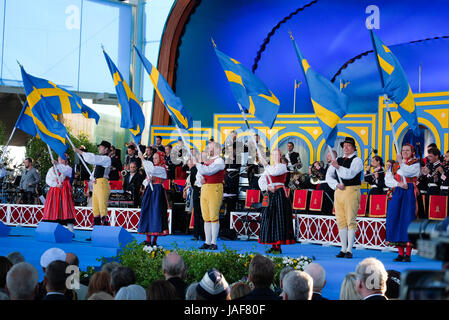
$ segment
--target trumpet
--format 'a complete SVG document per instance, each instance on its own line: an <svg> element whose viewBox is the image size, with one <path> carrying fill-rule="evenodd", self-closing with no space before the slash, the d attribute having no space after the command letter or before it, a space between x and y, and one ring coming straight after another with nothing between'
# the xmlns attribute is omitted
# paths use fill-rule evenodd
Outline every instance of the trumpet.
<svg viewBox="0 0 449 320"><path fill-rule="evenodd" d="M382 173L386 171L382 169L378 171L377 171L367 174L363 175L366 177L367 176L371 176L377 173Z"/></svg>

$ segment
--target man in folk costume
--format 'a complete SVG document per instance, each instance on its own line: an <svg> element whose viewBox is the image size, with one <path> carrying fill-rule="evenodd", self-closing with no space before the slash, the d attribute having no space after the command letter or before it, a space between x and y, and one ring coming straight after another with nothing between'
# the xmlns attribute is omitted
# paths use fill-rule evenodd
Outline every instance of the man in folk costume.
<svg viewBox="0 0 449 320"><path fill-rule="evenodd" d="M417 179L420 174L420 163L419 159L415 158L415 154L414 147L409 144L404 144L401 153L397 155L397 162L392 168L388 164L385 180L387 186L394 189L392 197L388 205L386 223L386 239L389 244L397 246L399 254L395 261L411 262L410 258L412 249L412 245L409 241L407 229L410 223L417 218L417 198L418 190L416 186Z"/></svg>
<svg viewBox="0 0 449 320"><path fill-rule="evenodd" d="M293 229L292 210L291 204L286 193L285 182L288 171L286 163L281 163L282 152L278 149L273 151L272 156L273 164L269 166L264 158L261 159L265 167L264 174L258 179L259 186L262 191L268 191L268 206L264 207L261 217L259 239L259 243L264 244L271 244L272 248L268 250L268 253L282 253L281 245L291 244L295 244L295 237Z"/></svg>
<svg viewBox="0 0 449 320"><path fill-rule="evenodd" d="M344 157L340 157L332 161L330 166L326 174L326 181L331 188L335 190L334 197L334 203L335 213L341 244L341 251L335 256L338 258L352 258L352 250L357 229L357 223L356 219L361 197L361 174L363 170L363 163L356 153L356 149L355 140L350 137L346 137L344 141L340 144L343 149ZM335 172L341 180L341 184L335 177Z"/></svg>
<svg viewBox="0 0 449 320"><path fill-rule="evenodd" d="M220 157L221 151L221 146L215 142L211 142L208 146L209 159L204 164L196 163L197 171L203 177L200 200L203 219L204 220L205 242L199 249L203 249L218 250L217 244L216 244L219 232L220 225L219 222L219 213L223 198L223 184L226 172L224 160Z"/></svg>
<svg viewBox="0 0 449 320"><path fill-rule="evenodd" d="M94 170L90 178L93 182L92 199L92 207L94 218L94 225L102 225L109 226L107 205L110 193L109 177L109 173L111 165L111 159L109 156L111 145L108 141L103 141L98 146L99 156L92 153L80 151L80 149L74 148L75 152L83 156L84 159L87 163L95 165Z"/></svg>
<svg viewBox="0 0 449 320"><path fill-rule="evenodd" d="M70 181L72 174L72 167L68 166L68 161L58 157L58 161L54 160L53 165L48 171L46 175L46 184L50 187L47 193L43 213L43 221L56 222L67 226L68 229L73 232L75 219L75 212L74 203L72 198L73 190Z"/></svg>

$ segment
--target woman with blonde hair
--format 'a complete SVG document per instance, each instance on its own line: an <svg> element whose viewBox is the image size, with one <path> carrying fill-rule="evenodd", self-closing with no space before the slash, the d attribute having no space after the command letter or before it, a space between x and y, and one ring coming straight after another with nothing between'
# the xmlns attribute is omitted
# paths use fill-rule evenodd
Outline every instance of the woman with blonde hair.
<svg viewBox="0 0 449 320"><path fill-rule="evenodd" d="M361 300L362 298L356 289L357 275L355 272L349 272L345 277L342 283L340 291L340 300Z"/></svg>

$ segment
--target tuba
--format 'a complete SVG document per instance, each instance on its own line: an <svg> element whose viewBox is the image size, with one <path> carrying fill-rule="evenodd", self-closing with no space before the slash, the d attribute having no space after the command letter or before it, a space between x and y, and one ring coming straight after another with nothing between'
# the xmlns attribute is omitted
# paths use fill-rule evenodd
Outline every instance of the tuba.
<svg viewBox="0 0 449 320"><path fill-rule="evenodd" d="M317 169L315 167L313 163L311 167L310 183L314 185L316 185L324 182L325 178L323 173ZM320 166L323 167L322 163L320 161Z"/></svg>

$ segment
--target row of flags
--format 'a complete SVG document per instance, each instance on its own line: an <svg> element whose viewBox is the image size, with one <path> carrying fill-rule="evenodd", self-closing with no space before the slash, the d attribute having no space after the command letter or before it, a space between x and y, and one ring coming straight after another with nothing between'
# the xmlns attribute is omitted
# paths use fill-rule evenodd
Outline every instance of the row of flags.
<svg viewBox="0 0 449 320"><path fill-rule="evenodd" d="M32 76L20 67L27 100L17 121L16 127L45 141L62 159L67 148L68 133L65 127L58 119L60 114L78 113L99 122L99 115L83 103L80 97L58 86L50 81ZM236 101L243 112L251 114L268 128L272 128L281 105L278 99L256 75L238 61L219 51L213 41L215 53L224 72ZM291 33L291 38L300 66L309 89L312 105L327 144L333 148L337 134L337 124L347 114L348 97L329 80L314 70L302 54ZM376 61L378 66L383 90L388 97L397 104L397 110L413 131L415 135L419 135L419 130L413 95L400 63L388 47L370 30ZM139 102L113 61L103 49L104 55L116 90L121 118L120 127L128 129L138 144L145 126L145 117ZM134 45L135 50L151 80L158 96L165 106L175 125L179 128L188 129L192 124L192 117L166 81L159 72Z"/></svg>

